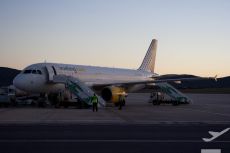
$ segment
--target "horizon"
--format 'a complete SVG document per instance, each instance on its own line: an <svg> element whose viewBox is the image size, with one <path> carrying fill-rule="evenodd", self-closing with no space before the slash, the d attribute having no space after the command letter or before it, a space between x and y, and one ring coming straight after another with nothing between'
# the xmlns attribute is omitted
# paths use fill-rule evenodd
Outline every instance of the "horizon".
<svg viewBox="0 0 230 153"><path fill-rule="evenodd" d="M230 46L228 40L230 40L230 21L228 15L230 12L230 1L224 0L184 1L180 0L172 1L152 1L146 0L142 1L132 0L122 1L120 0L116 1L96 0L92 2L88 0L83 1L39 0L25 0L19 1L13 0L11 1L0 1L0 55L0 66L18 69L22 70L27 66L34 63L48 62L109 67L137 69L141 63L149 46L152 39L158 39L158 45L155 68L157 73L161 75L166 74L190 74L200 76L211 76L218 75L218 77L230 76L229 68L230 66Z"/></svg>
<svg viewBox="0 0 230 153"><path fill-rule="evenodd" d="M194 74L161 74L161 76L167 75L165 76L170 75L192 75L198 77L203 77L201 76L196 75ZM19 69L8 67L1 67L0 65L0 69L1 68L11 69L21 71L24 69ZM217 78L221 78L230 77L230 76L220 76L222 77L217 76ZM91 65L87 65L85 66L89 66ZM213 77L215 76L211 76L209 77ZM61 64L63 63L58 63ZM123 69L122 67L121 69ZM99 65L99 67L100 67L100 66ZM111 68L111 67L110 66L110 68ZM124 69L125 69L125 68L124 67Z"/></svg>

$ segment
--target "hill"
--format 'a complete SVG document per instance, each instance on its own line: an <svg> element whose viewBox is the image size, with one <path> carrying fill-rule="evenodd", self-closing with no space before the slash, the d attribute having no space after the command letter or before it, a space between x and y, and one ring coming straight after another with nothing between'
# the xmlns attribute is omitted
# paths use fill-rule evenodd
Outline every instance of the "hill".
<svg viewBox="0 0 230 153"><path fill-rule="evenodd" d="M0 67L0 87L3 86L7 86L12 84L13 82L14 77L21 72L20 70L9 68L4 67Z"/></svg>
<svg viewBox="0 0 230 153"><path fill-rule="evenodd" d="M181 84L179 84L172 82L170 84L179 89L196 89L215 88L230 88L230 76L228 77L218 78L218 79L217 83L215 80L198 80L182 81ZM0 87L3 86L7 86L12 84L13 82L14 77L21 72L20 70L9 68L4 67L0 67ZM182 74L184 75L170 74L166 74L168 75L163 75L158 79L171 79L186 78L197 77L199 76L192 75Z"/></svg>
<svg viewBox="0 0 230 153"><path fill-rule="evenodd" d="M226 77L220 78L218 78L216 82L214 79L204 79L181 81L181 84L178 84L173 82L169 83L177 88L182 89L195 89L212 88L230 88L230 76ZM169 74L171 75L164 75L159 78L162 79L173 79L186 78L197 77L199 76L189 75L185 75L187 74L181 75L175 75Z"/></svg>

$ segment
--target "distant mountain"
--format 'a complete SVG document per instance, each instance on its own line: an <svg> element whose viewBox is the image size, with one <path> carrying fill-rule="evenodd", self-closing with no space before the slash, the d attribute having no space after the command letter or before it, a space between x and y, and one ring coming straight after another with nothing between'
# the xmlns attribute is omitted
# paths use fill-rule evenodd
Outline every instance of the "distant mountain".
<svg viewBox="0 0 230 153"><path fill-rule="evenodd" d="M202 79L186 81L181 81L181 83L179 84L172 82L170 82L170 84L177 88L182 89L193 89L210 88L230 88L230 76L227 77L219 78L218 77L217 81L216 81L212 79ZM170 74L168 75L164 75L159 78L162 79L171 79L188 78L197 77L199 76L189 75L184 74L182 75Z"/></svg>
<svg viewBox="0 0 230 153"><path fill-rule="evenodd" d="M218 79L217 83L215 80L198 80L182 81L181 84L179 84L172 82L170 84L177 88L182 89L193 89L212 88L230 88L230 76L228 77L218 78ZM0 87L3 86L7 86L12 84L13 82L14 77L21 72L20 70L9 68L4 67L0 67ZM158 79L167 79L186 78L197 77L199 76L192 75L182 74L184 75L170 74L166 74L168 75L163 75Z"/></svg>
<svg viewBox="0 0 230 153"><path fill-rule="evenodd" d="M12 82L15 76L21 72L20 70L9 68L4 67L0 67L0 87L3 86L8 86L12 84L14 82Z"/></svg>
<svg viewBox="0 0 230 153"><path fill-rule="evenodd" d="M162 75L161 74L160 79L173 79L182 78L186 78L199 77L199 76L184 74L179 74L181 75L177 74L165 74L167 75Z"/></svg>

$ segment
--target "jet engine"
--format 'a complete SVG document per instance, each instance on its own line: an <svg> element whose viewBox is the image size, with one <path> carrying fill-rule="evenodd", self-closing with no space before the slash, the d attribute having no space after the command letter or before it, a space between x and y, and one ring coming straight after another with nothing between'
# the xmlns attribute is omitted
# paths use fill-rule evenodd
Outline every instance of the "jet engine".
<svg viewBox="0 0 230 153"><path fill-rule="evenodd" d="M115 104L119 102L119 95L121 95L121 94L125 96L127 96L127 95L124 88L120 87L110 86L108 87L106 87L102 90L101 95L104 100L107 101L111 102Z"/></svg>

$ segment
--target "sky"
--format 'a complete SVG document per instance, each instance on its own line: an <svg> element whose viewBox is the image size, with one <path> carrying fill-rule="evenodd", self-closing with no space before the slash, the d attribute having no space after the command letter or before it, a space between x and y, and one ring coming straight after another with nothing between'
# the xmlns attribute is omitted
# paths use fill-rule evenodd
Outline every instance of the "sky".
<svg viewBox="0 0 230 153"><path fill-rule="evenodd" d="M192 74L202 76L213 76L217 74L219 77L230 76L230 0L120 0L14 0L0 0L0 67L8 67L21 69L33 63L44 62L50 62L113 67L135 69L139 67L152 39L158 39L158 46L155 71L160 74Z"/></svg>

